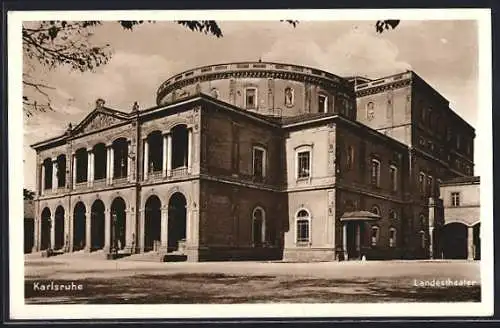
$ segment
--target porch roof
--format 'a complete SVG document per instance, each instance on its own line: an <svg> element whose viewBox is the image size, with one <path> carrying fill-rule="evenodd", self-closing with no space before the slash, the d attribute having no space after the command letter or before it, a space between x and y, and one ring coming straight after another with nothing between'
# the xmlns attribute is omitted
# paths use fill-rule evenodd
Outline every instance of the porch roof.
<svg viewBox="0 0 500 328"><path fill-rule="evenodd" d="M379 219L382 218L378 215L368 211L354 211L352 212L345 212L340 219L342 221L374 221Z"/></svg>

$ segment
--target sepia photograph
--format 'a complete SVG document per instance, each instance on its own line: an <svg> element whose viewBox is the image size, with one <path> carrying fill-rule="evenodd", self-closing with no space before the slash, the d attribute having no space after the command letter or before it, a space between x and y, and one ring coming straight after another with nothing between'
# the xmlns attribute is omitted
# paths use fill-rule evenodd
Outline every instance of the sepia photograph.
<svg viewBox="0 0 500 328"><path fill-rule="evenodd" d="M334 10L138 12L10 12L9 17L9 103L10 193L10 256L11 310L18 318L134 318L248 316L425 315L491 315L493 310L493 250L490 10L360 10Z"/></svg>

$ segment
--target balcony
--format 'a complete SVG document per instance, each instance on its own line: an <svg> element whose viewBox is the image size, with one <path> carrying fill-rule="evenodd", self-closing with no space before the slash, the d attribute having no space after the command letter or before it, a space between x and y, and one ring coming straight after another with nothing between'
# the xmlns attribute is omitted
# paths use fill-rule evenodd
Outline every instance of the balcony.
<svg viewBox="0 0 500 328"><path fill-rule="evenodd" d="M171 172L171 177L174 177L172 178L187 176L188 174L188 168L186 167L178 167L180 168L173 169Z"/></svg>
<svg viewBox="0 0 500 328"><path fill-rule="evenodd" d="M112 183L110 184L115 185L120 185L127 184L128 182L128 177L126 176L124 177L113 178Z"/></svg>
<svg viewBox="0 0 500 328"><path fill-rule="evenodd" d="M101 179L94 180L93 183L93 188L102 188L106 186L106 180L105 178L101 178Z"/></svg>
<svg viewBox="0 0 500 328"><path fill-rule="evenodd" d="M79 182L75 183L74 188L76 190L78 190L87 189L88 185L88 182L86 181L82 181L84 182Z"/></svg>
<svg viewBox="0 0 500 328"><path fill-rule="evenodd" d="M161 170L157 171L153 171L148 173L148 181L159 181L163 179L163 175Z"/></svg>

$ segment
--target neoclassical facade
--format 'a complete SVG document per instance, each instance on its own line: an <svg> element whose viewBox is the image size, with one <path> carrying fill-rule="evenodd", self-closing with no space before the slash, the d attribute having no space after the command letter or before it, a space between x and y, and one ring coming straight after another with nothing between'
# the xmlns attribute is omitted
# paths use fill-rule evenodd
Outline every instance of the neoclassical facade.
<svg viewBox="0 0 500 328"><path fill-rule="evenodd" d="M258 61L215 65L196 68L171 77L160 86L156 94L157 107L140 109L137 103L128 111L110 109L101 98L97 100L95 108L76 126L69 126L63 135L31 145L37 152L37 195L35 203L34 251L67 252L100 252L112 258L119 256L157 256L164 260L181 257L191 261L252 259L319 260L398 258L429 258L436 253L434 227L444 222L439 187L441 181L473 174L473 150L474 129L451 110L446 100L412 71L375 80L358 77L343 78L327 72L301 66Z"/></svg>

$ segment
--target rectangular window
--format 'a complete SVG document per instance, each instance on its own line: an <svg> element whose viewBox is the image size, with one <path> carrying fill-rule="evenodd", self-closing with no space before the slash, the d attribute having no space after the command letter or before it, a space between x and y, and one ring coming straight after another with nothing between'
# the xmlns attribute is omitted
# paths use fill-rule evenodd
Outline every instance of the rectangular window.
<svg viewBox="0 0 500 328"><path fill-rule="evenodd" d="M453 207L457 207L460 206L460 193L458 192L452 192L451 195L451 204Z"/></svg>
<svg viewBox="0 0 500 328"><path fill-rule="evenodd" d="M253 150L253 174L255 178L261 179L266 176L265 175L265 149L258 147L254 147Z"/></svg>
<svg viewBox="0 0 500 328"><path fill-rule="evenodd" d="M297 220L297 243L304 243L309 242L309 221L307 220Z"/></svg>
<svg viewBox="0 0 500 328"><path fill-rule="evenodd" d="M246 103L245 104L247 109L255 109L257 104L257 90L254 88L249 88L245 90L245 99Z"/></svg>
<svg viewBox="0 0 500 328"><path fill-rule="evenodd" d="M378 187L380 186L380 162L377 160L373 159L371 165L371 184Z"/></svg>
<svg viewBox="0 0 500 328"><path fill-rule="evenodd" d="M398 181L398 171L396 167L395 166L391 166L390 169L391 188L392 191L397 191Z"/></svg>
<svg viewBox="0 0 500 328"><path fill-rule="evenodd" d="M298 178L309 178L310 176L310 151L302 151L304 152L300 152L297 154L298 158Z"/></svg>
<svg viewBox="0 0 500 328"><path fill-rule="evenodd" d="M318 98L318 111L320 112L327 113L328 111L328 104L327 97L323 95L319 95Z"/></svg>
<svg viewBox="0 0 500 328"><path fill-rule="evenodd" d="M425 174L421 172L420 171L419 178L419 189L420 193L424 193L425 191Z"/></svg>

